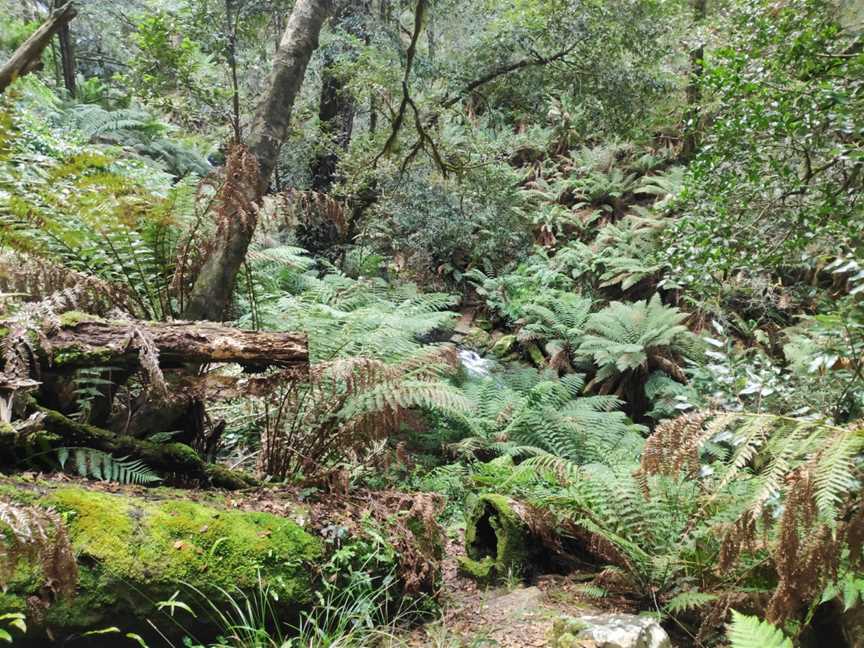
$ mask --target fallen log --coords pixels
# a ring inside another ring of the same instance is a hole
[[[0,67],[0,94],[4,91],[10,84],[18,78],[36,70],[41,66],[41,55],[53,37],[57,33],[77,15],[77,11],[70,1],[63,6],[55,10],[43,24],[27,39],[22,43],[5,64]]]
[[[43,456],[54,449],[64,447],[91,448],[105,452],[117,458],[124,457],[141,460],[151,469],[165,476],[231,490],[236,490],[256,485],[257,481],[242,472],[234,471],[220,465],[206,463],[194,449],[183,443],[157,443],[111,432],[94,426],[77,422],[56,411],[36,405],[34,410],[41,417],[40,424],[41,430],[25,435],[18,434],[9,426],[0,426],[0,456],[4,459],[0,464],[19,465],[33,456]]]
[[[33,350],[42,364],[55,370],[69,370],[86,367],[105,366],[132,368],[139,366],[142,346],[152,345],[158,352],[159,366],[166,368],[205,363],[237,363],[250,370],[258,370],[267,367],[295,368],[301,373],[308,369],[309,355],[306,334],[293,332],[263,332],[224,327],[213,323],[176,321],[169,322],[110,321],[75,312],[68,312],[59,316],[60,326],[37,336],[31,336],[27,343],[36,346]],[[0,322],[0,330],[15,331],[16,322]]]
[[[232,597],[243,605],[261,600],[278,620],[295,621],[297,611],[311,602],[317,583],[316,566],[322,563],[325,543],[308,529],[299,505],[294,516],[234,510],[214,495],[204,502],[190,501],[187,492],[162,489],[152,497],[117,487],[118,493],[91,489],[85,481],[75,485],[0,478],[0,558],[0,611],[26,614],[27,635],[16,637],[16,646],[62,645],[84,632],[99,630],[94,646],[136,645],[123,636],[127,631],[142,635],[149,645],[165,645],[162,633],[171,638],[167,645],[181,645],[184,634],[211,639],[221,630],[214,610],[231,612]],[[159,602],[169,600],[176,591],[178,600],[195,611],[196,617],[182,609],[160,609]],[[102,637],[102,628],[116,627],[119,631]]]
[[[459,569],[463,574],[484,582],[494,581],[514,576],[524,576],[534,573],[568,573],[577,567],[623,563],[622,559],[611,545],[570,520],[557,519],[547,511],[502,495],[487,493],[472,498],[466,505],[465,555],[459,558]]]
[[[82,480],[46,481],[0,475],[0,536],[7,544],[0,543],[0,611],[25,613],[29,632],[14,643],[25,648],[70,643],[83,632],[116,626],[118,632],[94,638],[97,646],[136,645],[122,636],[127,632],[137,632],[150,645],[180,645],[184,633],[204,644],[226,629],[218,623],[223,612],[230,618],[235,605],[266,604],[267,622],[280,627],[296,623],[297,613],[315,602],[315,591],[342,592],[360,569],[374,586],[388,589],[387,595],[375,600],[383,620],[396,610],[404,622],[412,595],[423,603],[439,589],[444,535],[435,518],[437,500],[426,495],[392,492],[360,492],[350,496],[324,495],[300,501],[296,487],[264,488],[225,496],[211,492],[96,484]],[[178,606],[158,606],[173,596]],[[429,606],[416,605],[417,614],[430,610]],[[188,613],[182,605],[188,605],[198,616]]]

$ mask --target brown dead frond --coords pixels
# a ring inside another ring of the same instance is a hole
[[[374,441],[388,437],[413,422],[412,408],[418,394],[433,399],[439,395],[438,378],[457,367],[454,350],[443,347],[407,359],[400,363],[389,364],[373,358],[357,357],[340,359],[312,366],[307,380],[289,384],[272,392],[264,401],[262,444],[258,467],[262,473],[282,478],[292,474],[312,475],[327,470],[329,465],[341,458],[359,461]]]
[[[42,590],[51,597],[44,604],[59,597],[72,596],[78,583],[78,570],[66,529],[56,512],[35,506],[24,506],[13,503],[0,501],[0,537],[6,536],[0,544],[0,589],[5,588],[20,561],[25,560],[37,562],[42,566]]]
[[[320,227],[324,226],[333,228],[338,235],[340,240],[344,240],[347,236],[349,228],[349,208],[345,203],[325,193],[289,189],[276,196],[276,215],[274,224],[278,227],[287,227],[294,228],[301,225],[307,227]]]

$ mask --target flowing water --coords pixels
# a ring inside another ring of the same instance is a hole
[[[494,360],[485,358],[481,356],[473,350],[463,349],[459,349],[458,354],[462,364],[470,378],[483,378],[489,376],[491,371],[495,364]]]

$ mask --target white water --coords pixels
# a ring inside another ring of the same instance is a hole
[[[462,364],[469,376],[476,378],[482,378],[490,375],[490,371],[494,365],[494,360],[484,358],[474,351],[466,349],[459,349],[458,354]]]

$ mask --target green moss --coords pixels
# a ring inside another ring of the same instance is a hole
[[[54,602],[45,613],[45,621],[57,634],[113,623],[114,616],[142,620],[155,612],[155,604],[185,586],[199,590],[216,602],[223,596],[218,589],[229,591],[256,589],[260,578],[278,598],[276,605],[290,611],[309,600],[312,587],[311,567],[321,556],[320,542],[291,520],[266,513],[226,510],[189,501],[149,501],[138,498],[74,488],[62,488],[42,498],[39,504],[52,507],[60,512],[65,522],[79,566],[79,593],[73,598]],[[40,590],[38,574],[27,581],[20,579],[8,590],[11,596],[23,598]]]
[[[80,365],[90,365],[95,366],[108,364],[117,354],[109,348],[105,347],[94,347],[78,345],[71,345],[58,351],[51,356],[51,361],[57,366],[61,366],[69,364]]]
[[[83,322],[104,321],[100,317],[83,312],[73,310],[61,314],[58,318],[62,328],[69,328],[74,327]]]
[[[516,343],[516,335],[509,334],[501,337],[495,342],[491,349],[492,353],[499,358],[503,358],[509,354],[513,349]]]
[[[3,338],[9,335],[10,331],[11,330],[7,327],[0,327],[0,338]]]
[[[470,503],[466,516],[465,544],[467,556],[463,570],[482,579],[501,577],[511,573],[520,571],[527,561],[530,552],[527,542],[529,535],[527,528],[506,497],[489,493],[480,495]]]
[[[471,559],[466,556],[460,556],[458,559],[458,565],[460,572],[470,577],[480,581],[489,581],[493,579],[496,573],[495,567],[496,565],[494,558],[488,556],[479,561]]]
[[[480,352],[483,352],[489,348],[492,343],[492,339],[489,333],[477,327],[472,327],[460,342],[461,346]]]

